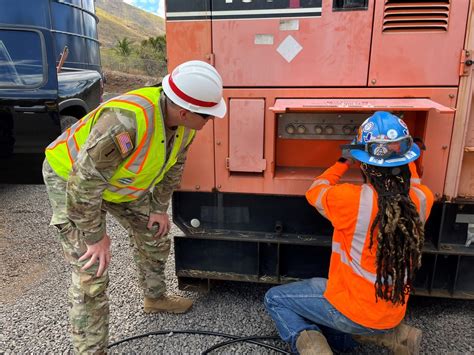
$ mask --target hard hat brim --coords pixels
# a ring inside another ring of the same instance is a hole
[[[164,91],[166,95],[172,102],[181,107],[187,110],[198,113],[203,114],[211,115],[219,118],[223,118],[227,111],[226,101],[222,98],[218,104],[212,107],[203,107],[194,105],[189,103],[182,99],[174,93],[170,86],[169,81],[169,74],[163,78],[162,85]]]
[[[394,167],[398,166],[405,165],[419,158],[420,154],[420,148],[414,142],[411,149],[401,157],[386,159],[375,158],[364,151],[355,149],[350,150],[350,153],[353,158],[363,163],[366,163],[370,165],[385,167]]]

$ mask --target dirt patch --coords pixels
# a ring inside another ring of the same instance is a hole
[[[43,279],[48,269],[46,265],[38,262],[32,262],[29,257],[28,253],[20,253],[21,245],[15,245],[12,242],[2,238],[0,241],[0,257],[2,261],[0,271],[0,301],[3,303],[13,303],[20,296],[28,290],[35,284]]]
[[[150,86],[155,85],[161,83],[162,78],[157,78],[149,76],[131,74],[118,72],[116,71],[104,70],[106,80],[104,88],[105,93],[112,93],[119,94],[146,86]]]

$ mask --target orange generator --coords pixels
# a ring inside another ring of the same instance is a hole
[[[359,125],[375,111],[386,110],[404,118],[413,136],[424,141],[426,149],[417,163],[423,180],[432,190],[437,200],[426,228],[426,241],[422,268],[417,274],[415,294],[459,298],[474,298],[474,231],[474,127],[472,57],[474,53],[474,35],[472,19],[473,0],[167,0],[166,25],[169,70],[189,59],[207,60],[222,74],[228,109],[225,119],[212,121],[200,132],[190,150],[181,187],[173,196],[173,219],[185,235],[175,237],[176,271],[181,288],[208,285],[212,279],[273,283],[281,283],[308,277],[327,276],[330,254],[332,227],[303,197],[314,178],[337,160],[341,153],[339,146],[352,140]],[[345,175],[345,181],[363,182],[358,168]]]

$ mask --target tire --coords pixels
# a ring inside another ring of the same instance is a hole
[[[61,132],[63,132],[66,130],[78,121],[77,117],[65,115],[61,115],[59,119],[60,120],[60,124]]]

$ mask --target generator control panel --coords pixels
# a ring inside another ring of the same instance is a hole
[[[278,115],[278,137],[286,139],[300,139],[323,140],[347,140],[356,135],[359,127],[370,115],[370,113],[286,113]]]

